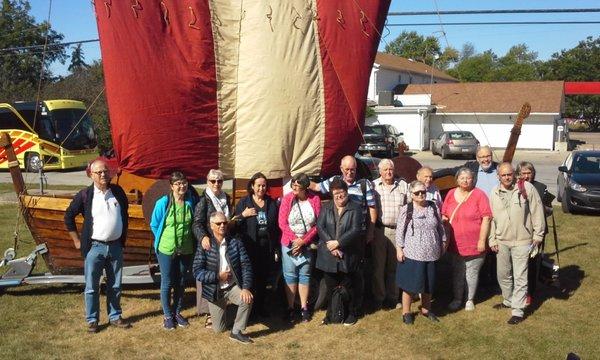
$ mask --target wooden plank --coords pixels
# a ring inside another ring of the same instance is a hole
[[[72,200],[70,199],[42,196],[23,195],[21,198],[22,203],[26,208],[31,209],[36,209],[55,210],[65,212]],[[128,213],[130,218],[144,219],[143,213],[141,205],[131,204],[128,209]]]

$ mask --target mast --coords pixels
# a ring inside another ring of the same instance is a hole
[[[15,192],[19,196],[26,193],[24,181],[22,175],[16,155],[13,147],[11,138],[7,132],[2,132],[0,136],[0,145],[4,150],[4,156],[6,156],[8,160],[8,167],[10,171]]]
[[[526,101],[522,106],[519,112],[512,129],[511,128],[511,133],[503,158],[503,162],[512,162],[513,157],[515,152],[519,137],[521,133],[521,128],[524,120],[529,116],[531,109],[531,105]]]

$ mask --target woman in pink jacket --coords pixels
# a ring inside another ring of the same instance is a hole
[[[479,272],[484,262],[487,238],[490,227],[490,221],[492,216],[488,198],[482,190],[474,187],[473,180],[474,174],[470,169],[463,167],[456,172],[457,187],[449,191],[442,206],[442,217],[450,223],[453,235],[450,241],[448,251],[452,259],[453,277],[453,291],[454,299],[449,305],[449,310],[456,311],[462,306],[465,293],[466,295],[465,311],[471,311],[475,309],[473,300],[477,289]]]
[[[296,320],[294,305],[296,293],[299,293],[301,308],[301,317],[304,322],[311,320],[307,306],[309,291],[311,254],[308,247],[315,238],[317,233],[316,222],[321,207],[320,198],[307,190],[310,183],[307,175],[301,173],[294,176],[291,181],[292,192],[282,197],[278,220],[282,235],[281,239],[283,276],[286,283],[286,292],[288,307],[285,316],[287,321],[292,322]]]

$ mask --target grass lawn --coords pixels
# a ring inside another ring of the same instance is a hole
[[[556,208],[561,251],[560,289],[540,284],[532,313],[524,322],[516,326],[507,325],[506,321],[510,316],[510,310],[496,310],[491,307],[501,301],[499,295],[488,296],[478,302],[475,312],[460,311],[449,315],[443,310],[448,300],[441,294],[434,307],[442,322],[435,324],[422,317],[417,317],[414,327],[402,324],[400,310],[382,311],[365,316],[353,327],[319,325],[324,313],[318,311],[311,322],[282,331],[285,326],[276,316],[267,325],[254,324],[246,330],[256,341],[255,345],[246,346],[231,342],[226,334],[216,335],[202,327],[204,318],[194,316],[195,293],[190,287],[187,292],[187,306],[183,314],[191,318],[191,327],[170,332],[163,331],[158,289],[126,288],[121,301],[125,316],[135,323],[131,330],[104,328],[98,334],[90,335],[85,332],[82,286],[25,286],[7,289],[0,296],[0,352],[6,359],[19,358],[99,358],[155,359],[170,358],[250,358],[273,359],[347,358],[470,359],[520,358],[564,359],[567,353],[575,352],[585,359],[598,358],[600,349],[595,305],[600,297],[599,272],[600,244],[598,240],[598,216],[564,215]],[[0,205],[0,251],[12,245],[12,234],[16,220],[15,205]],[[28,230],[21,228],[22,243],[19,252],[22,257],[33,248]],[[550,238],[547,248],[553,252],[554,247]],[[46,270],[42,261],[37,271]],[[103,312],[101,322],[105,325],[106,317]],[[100,307],[105,308],[103,296]]]

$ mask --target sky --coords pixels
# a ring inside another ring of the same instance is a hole
[[[380,50],[384,49],[386,43],[393,41],[403,30],[415,31],[424,36],[437,36],[443,48],[448,45],[460,50],[466,41],[474,44],[476,52],[482,52],[489,49],[502,57],[512,45],[524,43],[537,53],[540,60],[548,60],[554,52],[574,47],[588,36],[600,37],[600,24],[570,25],[505,25],[483,26],[444,26],[445,37],[442,32],[439,24],[435,26],[407,26],[397,27],[389,26],[383,33],[384,37],[380,44]],[[561,1],[551,0],[536,0],[524,1],[506,0],[502,1],[490,0],[485,1],[459,0],[424,0],[418,1],[392,0],[389,12],[416,11],[454,10],[525,9],[594,8],[600,8],[600,1],[596,0]],[[53,29],[64,35],[64,42],[98,39],[97,29],[91,1],[87,0],[52,0],[50,19]],[[441,20],[445,22],[508,21],[597,21],[600,17],[600,13],[575,13],[571,14],[515,14],[493,15],[442,15]],[[388,16],[388,24],[409,23],[440,23],[438,16]],[[32,7],[31,14],[39,21],[47,20],[50,0],[29,0]],[[100,48],[98,42],[81,45],[87,63],[100,59]],[[54,63],[50,70],[56,75],[67,75],[68,59],[65,65]]]

